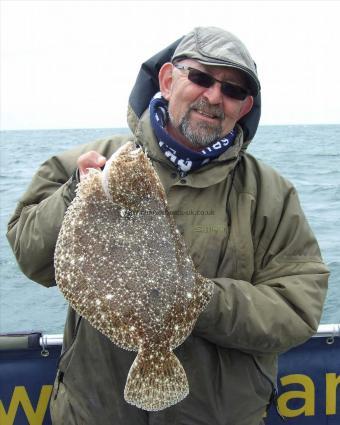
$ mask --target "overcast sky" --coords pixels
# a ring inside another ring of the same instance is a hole
[[[1,0],[1,129],[71,128],[126,127],[126,113],[128,96],[142,62],[196,26],[215,25],[232,32],[244,41],[256,62],[262,86],[262,124],[287,124],[340,123],[340,48],[340,2],[335,1],[148,1],[23,1]]]

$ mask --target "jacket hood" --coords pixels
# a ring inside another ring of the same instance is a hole
[[[139,120],[144,112],[148,107],[150,101],[154,94],[159,91],[158,73],[163,64],[171,61],[177,47],[183,38],[183,36],[147,60],[142,64],[135,83],[129,98],[128,113],[128,124],[133,133],[135,134]],[[250,112],[246,115],[238,122],[242,128],[244,136],[244,143],[247,144],[252,140],[257,130],[261,113],[261,96],[260,92],[254,98],[254,105]]]

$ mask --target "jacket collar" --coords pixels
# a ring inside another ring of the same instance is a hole
[[[232,146],[228,150],[205,166],[197,170],[190,172],[185,178],[188,186],[195,187],[207,187],[220,182],[225,179],[236,165],[241,153],[243,144],[243,132],[241,126],[237,125],[238,133]],[[176,167],[164,157],[164,155],[160,149],[155,135],[151,126],[149,112],[148,108],[143,114],[135,128],[135,132],[136,144],[141,146],[151,160],[161,164],[164,168],[170,171],[177,171]]]

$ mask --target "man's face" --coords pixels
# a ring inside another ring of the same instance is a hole
[[[192,148],[200,149],[223,137],[233,129],[237,121],[251,109],[254,100],[249,96],[243,101],[234,99],[221,94],[221,85],[217,82],[208,88],[202,87],[190,81],[185,71],[176,68],[168,63],[168,79],[163,85],[160,77],[162,94],[169,102],[169,115],[170,119],[167,128],[168,132],[178,141]],[[219,80],[245,87],[245,82],[241,73],[235,69],[211,66],[205,66],[193,60],[187,59],[179,62],[207,73]]]

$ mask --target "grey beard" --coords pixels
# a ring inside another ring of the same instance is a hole
[[[184,116],[180,119],[179,123],[176,123],[169,110],[169,118],[173,126],[178,129],[183,136],[195,147],[205,147],[211,144],[215,141],[223,137],[222,130],[222,125],[210,125],[205,122],[200,122],[194,128],[191,124],[189,115],[190,115],[191,110],[198,109],[206,110],[207,112],[211,112],[223,119],[224,115],[220,108],[211,106],[205,100],[201,98],[196,102],[192,104],[190,108]]]
[[[179,125],[179,130],[184,136],[193,146],[200,147],[205,147],[211,144],[216,140],[222,137],[222,130],[221,126],[211,126],[206,123],[200,123],[193,129],[187,116],[184,116]]]

